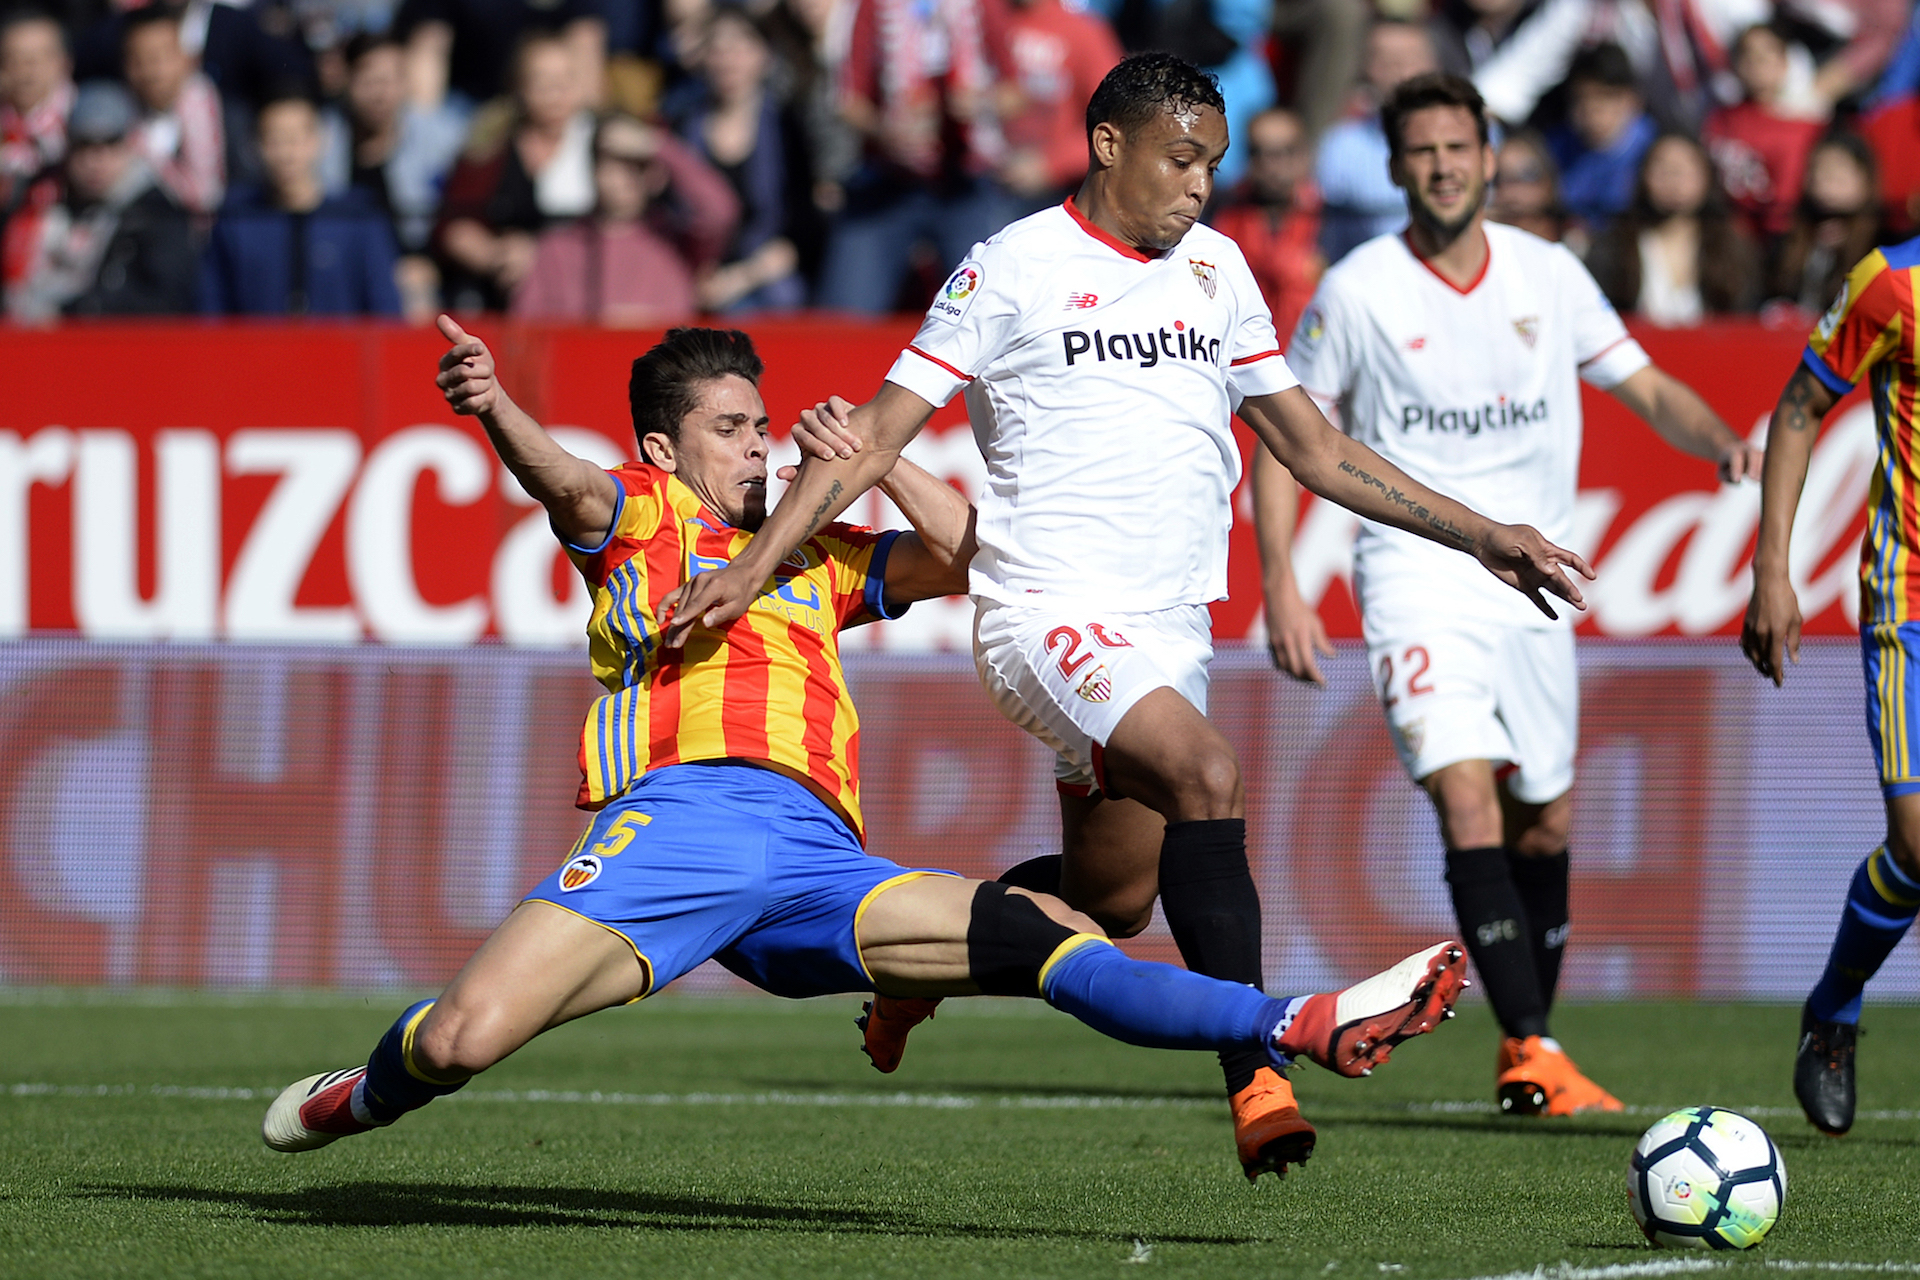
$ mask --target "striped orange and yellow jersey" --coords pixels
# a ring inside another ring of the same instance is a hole
[[[1920,547],[1920,369],[1920,317],[1916,316],[1916,286],[1920,284],[1920,237],[1899,245],[1874,250],[1852,269],[1837,298],[1811,334],[1802,362],[1830,391],[1843,396],[1869,376],[1879,452],[1869,492],[1869,517],[1861,558],[1861,625],[1920,621],[1920,568],[1913,560]]]
[[[810,785],[864,839],[859,797],[858,720],[841,665],[837,635],[841,628],[900,613],[882,596],[886,561],[896,532],[877,532],[841,524],[828,525],[788,557],[742,617],[720,631],[696,626],[679,651],[662,646],[662,602],[695,574],[721,568],[747,547],[753,535],[728,525],[677,478],[638,461],[611,471],[621,493],[611,529],[599,547],[567,549],[595,597],[588,633],[593,674],[608,690],[589,711],[581,734],[579,807],[599,809],[652,770],[687,762],[732,759],[761,763]]]

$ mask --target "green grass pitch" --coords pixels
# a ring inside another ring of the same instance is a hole
[[[360,1060],[404,999],[223,999],[17,993],[0,1002],[0,1277],[404,1277],[927,1276],[1128,1276],[1136,1263],[1163,1274],[1349,1280],[1444,1280],[1546,1270],[1542,1280],[1618,1280],[1719,1269],[1749,1275],[1917,1275],[1920,1263],[1920,1008],[1870,1008],[1861,1062],[1862,1121],[1844,1141],[1817,1136],[1794,1111],[1788,1082],[1797,1011],[1778,1007],[1599,1005],[1563,1009],[1555,1028],[1586,1067],[1637,1110],[1624,1117],[1520,1122],[1488,1114],[1495,1032],[1483,1005],[1401,1051],[1372,1080],[1347,1082],[1307,1067],[1296,1075],[1303,1104],[1321,1129],[1318,1154],[1286,1180],[1248,1187],[1238,1173],[1212,1058],[1115,1046],[1049,1009],[1023,1002],[954,1002],[918,1032],[898,1075],[879,1077],[856,1050],[855,1001],[662,999],[562,1027],[452,1098],[383,1131],[298,1157],[272,1154],[257,1138],[266,1099],[295,1077]],[[1664,1108],[1707,1101],[1750,1111],[1775,1135],[1791,1174],[1787,1214],[1762,1248],[1740,1256],[1655,1251],[1643,1244],[1628,1214],[1623,1168],[1636,1136]]]

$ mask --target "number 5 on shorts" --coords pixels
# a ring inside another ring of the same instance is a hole
[[[630,810],[619,815],[607,829],[603,838],[592,846],[592,853],[604,857],[616,856],[624,850],[634,837],[637,827],[649,825],[651,821],[650,815]]]

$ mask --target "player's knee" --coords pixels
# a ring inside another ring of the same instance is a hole
[[[969,974],[983,994],[1040,997],[1040,972],[1063,944],[1078,934],[1101,932],[1094,920],[1054,897],[1015,891],[995,882],[982,882],[975,891],[967,936]]]
[[[1512,847],[1525,856],[1547,856],[1557,854],[1568,847],[1573,813],[1570,805],[1548,805],[1512,838]]]
[[[1237,759],[1229,749],[1205,751],[1186,763],[1177,779],[1176,802],[1178,820],[1206,820],[1239,817],[1243,811],[1244,798],[1241,774]]]
[[[497,1050],[499,1039],[493,1028],[502,1020],[497,1011],[442,1004],[436,1006],[422,1025],[412,1044],[412,1063],[427,1075],[445,1079],[461,1078],[481,1072],[495,1064],[502,1055]]]
[[[1890,807],[1886,845],[1889,855],[1902,872],[1920,880],[1920,813],[1909,814],[1900,806]]]

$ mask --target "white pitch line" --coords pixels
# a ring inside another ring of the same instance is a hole
[[[612,1091],[473,1089],[449,1096],[451,1101],[620,1106],[776,1106],[830,1108],[1015,1109],[1024,1110],[1216,1110],[1222,1105],[1218,1099],[1191,1096],[1013,1095],[989,1097],[956,1093],[883,1092],[666,1092],[632,1093]],[[229,1087],[126,1083],[83,1085],[22,1082],[0,1086],[0,1094],[16,1097],[53,1096],[77,1098],[142,1096],[207,1101],[267,1101],[277,1096],[281,1087]],[[1369,1112],[1396,1110],[1414,1114],[1495,1114],[1492,1103],[1476,1100],[1442,1100],[1363,1109]],[[1920,1119],[1920,1109],[1863,1110],[1856,1119],[1877,1121],[1909,1121]],[[1796,1108],[1739,1106],[1726,1108],[1756,1118],[1800,1117]],[[1323,1109],[1329,1119],[1366,1119],[1342,1103]],[[1679,1107],[1627,1107],[1623,1115],[1663,1116]]]
[[[1704,1258],[1667,1258],[1644,1262],[1585,1267],[1564,1263],[1495,1275],[1473,1277],[1472,1280],[1629,1280],[1713,1271],[1741,1265],[1735,1261]],[[1761,1264],[1767,1269],[1790,1272],[1825,1272],[1855,1275],[1878,1274],[1911,1275],[1920,1273],[1920,1263],[1807,1261],[1765,1259]]]

